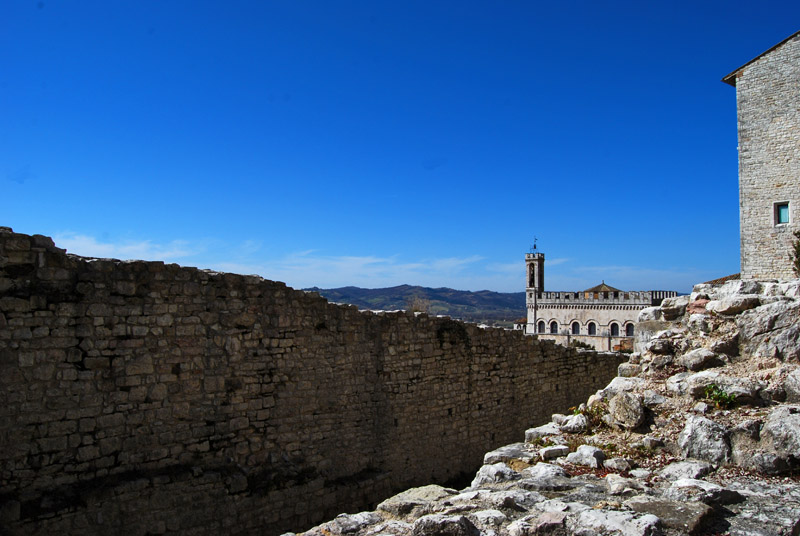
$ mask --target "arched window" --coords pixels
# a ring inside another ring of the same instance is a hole
[[[634,324],[630,323],[626,325],[626,336],[630,337],[634,336]]]
[[[573,335],[577,335],[580,334],[580,326],[578,322],[573,322],[571,325],[571,331]]]
[[[615,322],[610,324],[610,335],[613,337],[619,336],[619,325]]]
[[[546,323],[542,320],[541,319],[538,323],[537,329],[538,333],[545,333],[546,329]]]
[[[550,324],[550,333],[553,334],[557,334],[558,332],[558,324],[556,321],[552,321]]]
[[[588,334],[591,335],[596,335],[596,325],[594,322],[590,322],[588,325]]]

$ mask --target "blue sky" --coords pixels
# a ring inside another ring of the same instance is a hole
[[[800,2],[623,2],[237,1],[12,1],[0,3],[0,223],[22,233],[52,235],[59,246],[86,256],[149,259],[264,276],[297,287],[354,285],[373,288],[407,283],[472,290],[521,291],[524,284],[524,257],[535,237],[547,258],[547,290],[579,290],[603,281],[626,290],[671,289],[686,292],[695,283],[739,271],[735,90],[719,79],[799,29]]]

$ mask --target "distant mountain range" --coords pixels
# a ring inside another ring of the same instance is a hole
[[[352,286],[332,289],[321,289],[317,287],[304,290],[316,291],[331,302],[353,304],[361,309],[372,310],[422,309],[432,315],[445,315],[465,321],[509,326],[516,320],[526,316],[525,292],[509,293],[501,293],[489,291],[470,292],[444,288],[430,288],[418,286],[401,285],[395,287],[376,289],[366,289]]]

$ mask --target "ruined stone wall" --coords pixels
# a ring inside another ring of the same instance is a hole
[[[368,508],[400,488],[451,479],[479,467],[484,451],[522,438],[523,431],[582,401],[616,375],[618,356],[578,352],[507,330],[484,330],[447,319],[402,313],[373,314],[326,302],[323,298],[256,277],[217,273],[155,262],[86,259],[65,254],[46,237],[21,235],[0,227],[0,534],[91,534],[225,533],[276,534],[288,529],[299,530],[344,511]]]
[[[741,249],[741,276],[747,279],[796,278],[792,268],[792,232],[800,227],[800,37],[799,35],[742,68],[735,77],[738,117]],[[776,224],[775,203],[789,203],[789,224]]]

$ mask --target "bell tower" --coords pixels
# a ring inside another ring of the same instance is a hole
[[[526,297],[527,319],[527,333],[532,334],[536,333],[536,327],[538,319],[538,302],[544,290],[544,263],[545,255],[537,250],[536,241],[534,239],[534,244],[530,252],[526,254]]]

